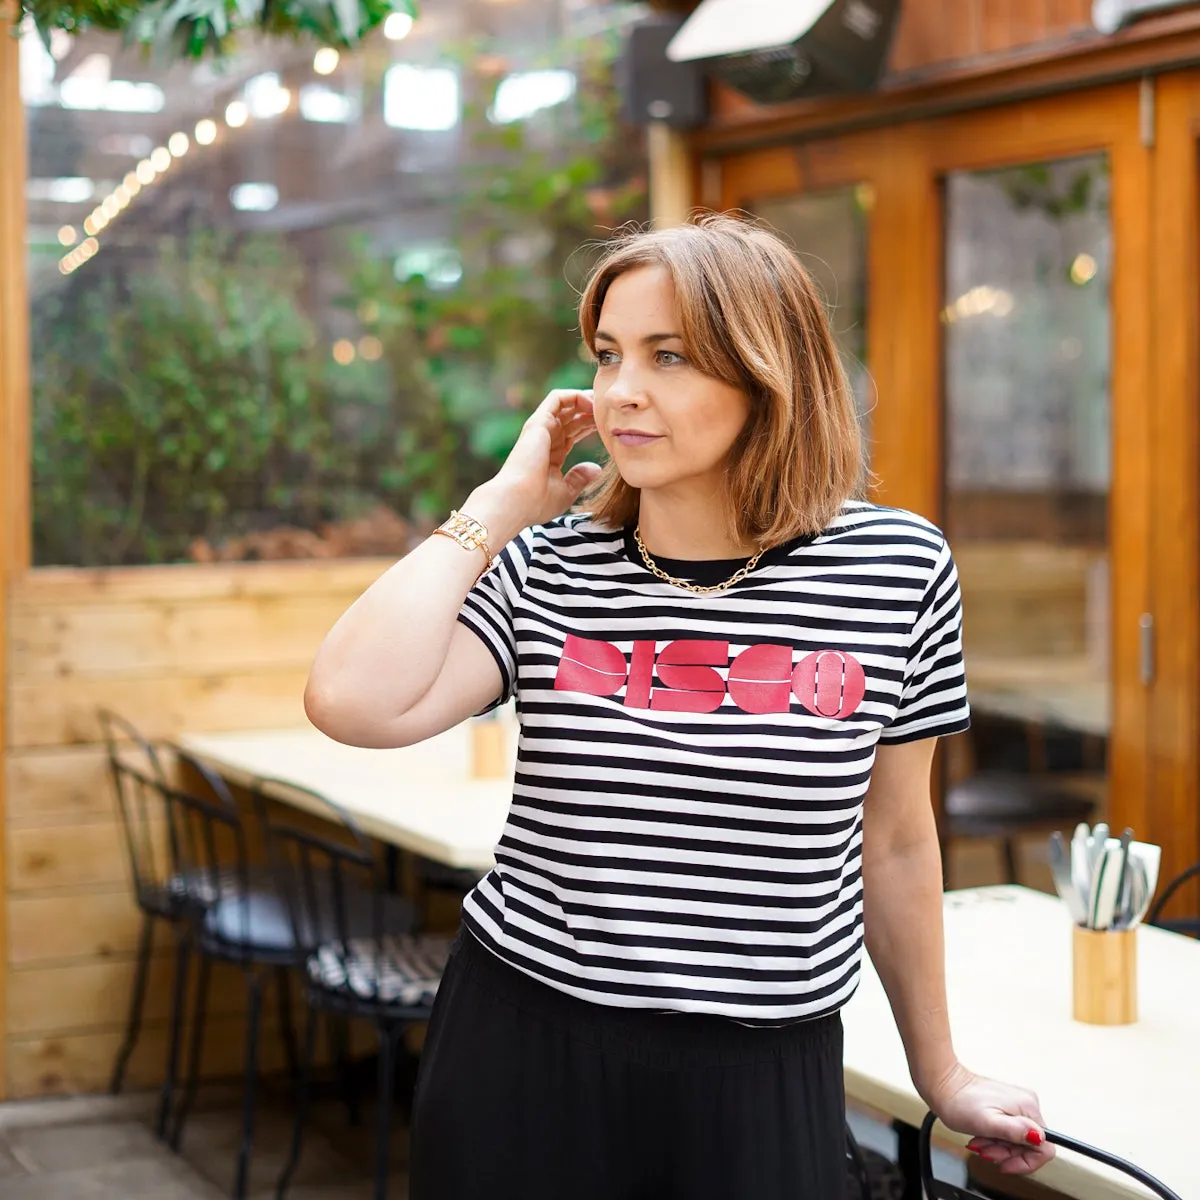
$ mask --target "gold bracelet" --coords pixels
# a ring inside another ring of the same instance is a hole
[[[456,510],[452,510],[449,518],[433,532],[450,538],[467,551],[482,549],[487,560],[475,582],[494,565],[495,560],[487,543],[488,533],[487,527],[481,522]]]

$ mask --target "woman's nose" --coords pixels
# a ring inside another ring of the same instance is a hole
[[[606,392],[605,399],[611,404],[627,408],[640,406],[646,402],[646,395],[644,389],[636,378],[628,370],[622,370],[611,383]]]

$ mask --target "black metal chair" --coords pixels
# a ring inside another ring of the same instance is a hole
[[[185,1088],[169,1137],[173,1149],[179,1148],[185,1123],[194,1103],[200,1071],[211,963],[225,962],[243,969],[248,999],[245,1051],[242,1138],[231,1195],[237,1200],[245,1196],[253,1147],[263,993],[270,977],[276,982],[280,1024],[291,1075],[299,1080],[299,1063],[292,1017],[290,972],[305,961],[307,947],[320,939],[321,931],[313,927],[297,938],[287,902],[277,885],[277,875],[269,866],[251,863],[243,817],[225,780],[198,759],[176,749],[181,764],[204,782],[210,795],[202,797],[176,787],[164,787],[172,841],[179,856],[182,878],[188,881],[191,940],[200,960]],[[413,906],[400,897],[391,897],[386,907],[392,927],[412,928]],[[330,880],[313,882],[325,896],[331,892]],[[182,1000],[177,1011],[181,1022]]]
[[[159,747],[144,737],[130,722],[108,709],[98,711],[131,874],[135,901],[143,916],[127,1027],[116,1057],[109,1091],[116,1095],[122,1088],[128,1062],[140,1034],[155,925],[163,921],[171,927],[176,938],[175,993],[177,1003],[188,971],[190,940],[187,935],[185,899],[190,888],[182,876],[169,837],[163,838],[165,812],[161,789],[166,780]],[[178,1012],[172,1015],[172,1030],[156,1125],[157,1136],[164,1137],[174,1088],[178,1051]]]
[[[1163,1183],[1132,1163],[1092,1146],[1051,1130],[1045,1130],[1047,1141],[1085,1156],[1118,1170],[1138,1181],[1163,1200],[1181,1200],[1180,1196]],[[920,1128],[919,1141],[921,1182],[926,1200],[984,1200],[979,1194],[935,1179],[932,1167],[932,1131],[937,1119],[933,1113],[929,1113]]]
[[[427,1021],[452,940],[444,936],[417,936],[398,930],[388,911],[393,899],[386,888],[386,872],[371,841],[339,807],[317,792],[309,792],[313,807],[341,828],[328,834],[303,827],[276,812],[261,809],[279,885],[286,896],[296,942],[307,947],[302,974],[309,1009],[290,1154],[277,1183],[276,1197],[284,1197],[299,1159],[306,1119],[319,1013],[370,1020],[379,1038],[375,1196],[380,1200],[387,1196],[389,1159],[388,1150],[398,1049],[403,1031],[412,1024]],[[265,800],[275,786],[296,787],[262,779],[255,789]]]
[[[904,1178],[898,1167],[879,1153],[860,1147],[848,1123],[845,1129],[847,1178],[845,1193],[847,1200],[903,1200],[904,1188]]]
[[[1195,937],[1200,938],[1200,914],[1178,917],[1164,917],[1163,912],[1176,893],[1189,881],[1200,877],[1200,863],[1196,863],[1171,880],[1158,896],[1147,914],[1146,923],[1163,929]]]
[[[1072,828],[1081,821],[1090,821],[1095,806],[1088,798],[1036,777],[1015,773],[982,771],[946,789],[944,806],[946,835],[951,840],[962,838],[998,839],[1001,843],[1007,884],[1019,881],[1015,844],[1018,838],[1035,833]]]
[[[1017,842],[1023,836],[1072,828],[1081,821],[1090,821],[1096,808],[1096,800],[1055,777],[1054,773],[1043,770],[1021,771],[979,767],[970,733],[947,740],[946,751],[949,782],[945,792],[943,829],[947,842],[963,839],[994,839],[1001,843],[1006,883],[1018,883]],[[1044,766],[1044,753],[1029,750],[1030,767]],[[1037,741],[1027,728],[1026,741]]]

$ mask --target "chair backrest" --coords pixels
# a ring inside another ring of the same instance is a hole
[[[268,844],[276,885],[286,899],[296,944],[309,953],[318,952],[322,961],[322,981],[356,1002],[382,1003],[381,980],[385,968],[389,904],[395,899],[388,894],[381,865],[373,843],[346,812],[320,792],[291,783],[262,777],[254,782],[253,793]],[[267,802],[276,789],[304,793],[310,802],[305,806],[337,827],[327,833],[297,821],[282,804],[273,811]]]
[[[1190,916],[1165,918],[1162,914],[1166,906],[1183,885],[1192,879],[1200,877],[1200,862],[1190,867],[1172,880],[1156,899],[1146,918],[1146,923],[1171,931],[1186,934],[1200,938],[1200,914]]]
[[[1135,1179],[1164,1200],[1181,1200],[1180,1196],[1163,1183],[1132,1163],[1090,1145],[1051,1130],[1045,1130],[1046,1138],[1049,1142],[1103,1163]],[[933,1113],[929,1113],[922,1124],[919,1141],[922,1186],[926,1200],[985,1200],[978,1194],[935,1179],[932,1170],[932,1131],[937,1118]]]
[[[180,765],[193,771],[201,786],[182,786],[161,782],[159,787],[168,821],[169,839],[175,864],[171,885],[189,914],[199,922],[208,910],[225,901],[241,900],[232,920],[222,920],[222,928],[235,931],[227,940],[248,944],[253,910],[245,900],[251,893],[250,859],[242,816],[225,781],[204,764],[176,748]]]
[[[158,748],[127,720],[111,710],[100,708],[97,714],[107,751],[108,763],[136,896],[141,904],[157,896],[174,870],[174,857],[164,832],[165,814],[159,785],[166,781]]]

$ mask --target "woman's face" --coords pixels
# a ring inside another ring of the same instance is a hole
[[[596,425],[602,441],[626,483],[641,490],[688,488],[717,489],[726,459],[750,412],[750,400],[741,389],[700,373],[686,358],[677,320],[673,284],[665,267],[647,266],[617,276],[606,293],[595,338],[597,366],[593,392]]]

